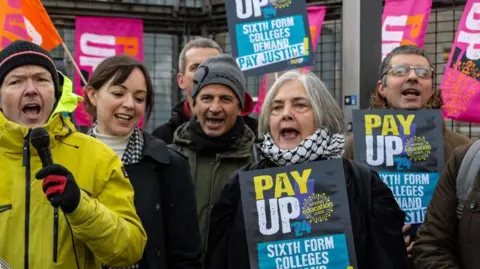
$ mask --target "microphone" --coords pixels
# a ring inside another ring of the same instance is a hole
[[[39,127],[32,130],[30,136],[30,140],[33,146],[36,150],[41,160],[43,167],[54,163],[53,162],[52,155],[50,149],[50,137],[48,133],[45,128]]]

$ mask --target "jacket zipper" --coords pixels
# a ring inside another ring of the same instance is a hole
[[[209,196],[210,203],[208,207],[208,211],[207,212],[210,217],[211,215],[211,214],[213,207],[212,202],[214,194],[213,193],[213,187],[216,183],[215,178],[215,174],[216,172],[219,168],[221,164],[221,161],[220,154],[216,154],[215,163],[212,174],[212,184],[210,187],[210,198]],[[207,236],[210,233],[210,218],[207,218],[206,221],[206,232]],[[206,238],[203,246],[202,247],[206,249],[206,248],[208,245],[208,236]]]
[[[23,165],[25,168],[26,185],[25,192],[26,196],[25,211],[25,231],[24,231],[25,241],[24,248],[25,246],[24,255],[24,268],[27,269],[29,268],[29,234],[30,212],[30,188],[31,184],[30,182],[31,178],[30,163],[30,150],[29,145],[30,129],[24,141],[23,156]]]
[[[53,237],[53,262],[56,263],[57,263],[58,253],[58,227],[59,223],[58,208],[54,208],[54,218]]]

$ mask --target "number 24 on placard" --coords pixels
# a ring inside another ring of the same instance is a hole
[[[305,220],[301,221],[297,221],[292,223],[291,226],[295,231],[295,236],[302,236],[304,232],[306,233],[310,233],[311,231],[311,224]]]

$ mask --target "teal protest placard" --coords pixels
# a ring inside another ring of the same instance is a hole
[[[245,223],[251,269],[273,269],[294,268],[317,269],[351,269],[356,268],[356,260],[347,194],[342,159],[337,159],[290,166],[244,172],[240,173],[240,182]]]
[[[371,168],[377,171],[381,178],[391,189],[400,207],[406,214],[406,224],[421,224],[424,220],[427,206],[430,201],[444,165],[443,130],[443,122],[441,111],[437,110],[377,110],[360,110],[353,113],[353,127],[355,160],[365,163]]]
[[[227,14],[227,18],[233,55],[242,71],[248,76],[255,76],[312,65],[314,60],[311,36],[305,0],[259,0],[231,0],[225,2]]]

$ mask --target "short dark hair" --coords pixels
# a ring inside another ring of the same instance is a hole
[[[412,54],[421,56],[425,58],[428,62],[431,67],[433,67],[431,62],[427,56],[426,52],[421,48],[417,46],[413,45],[403,45],[398,47],[397,47],[390,52],[386,56],[381,63],[379,70],[379,74],[382,85],[386,86],[386,73],[389,68],[390,68],[391,60],[394,56],[401,55]],[[432,79],[433,81],[433,76]]]
[[[135,68],[139,68],[143,74],[145,78],[147,89],[146,103],[145,118],[145,122],[147,122],[153,110],[154,100],[154,92],[151,78],[149,73],[144,65],[133,57],[126,55],[116,55],[106,59],[99,64],[93,73],[87,85],[87,88],[91,88],[97,91],[104,85],[113,78],[111,85],[119,85],[126,80]],[[91,102],[86,93],[84,102],[87,112],[94,118],[96,118],[96,107]]]

